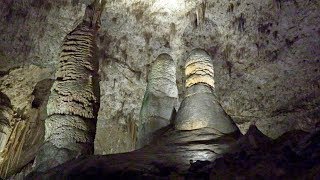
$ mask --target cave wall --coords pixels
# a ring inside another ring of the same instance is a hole
[[[320,14],[320,2],[313,0],[268,0],[264,1],[246,0],[200,0],[196,1],[190,0],[163,1],[159,0],[113,0],[107,2],[98,39],[99,52],[101,101],[95,143],[95,154],[104,154],[126,152],[134,149],[136,133],[140,124],[139,113],[151,65],[157,56],[162,53],[169,53],[176,62],[177,72],[177,81],[180,98],[184,95],[184,83],[183,66],[188,53],[195,48],[205,48],[214,59],[216,94],[222,107],[235,121],[243,133],[246,131],[251,123],[255,123],[262,132],[273,138],[293,129],[309,130],[319,121],[320,85]],[[44,106],[34,106],[36,97],[34,92],[39,82],[48,81],[46,87],[50,87],[49,80],[53,79],[62,40],[80,21],[89,0],[60,0],[56,1],[34,0],[5,0],[0,2],[0,91],[9,97],[14,111],[25,118],[27,122],[35,121],[41,124],[46,116]],[[41,132],[41,126],[35,126],[30,132]],[[35,110],[41,114],[40,118],[31,117]]]

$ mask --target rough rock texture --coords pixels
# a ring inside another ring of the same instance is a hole
[[[212,64],[212,60],[208,53],[203,50],[199,49],[194,49],[190,54],[186,61],[185,68],[186,83],[185,81],[186,91],[185,96],[182,101],[175,120],[175,128],[179,130],[192,130],[199,129],[207,127],[214,129],[214,133],[218,135],[222,135],[236,132],[240,133],[238,128],[232,120],[224,111],[217,100],[214,94],[214,69]]]
[[[196,49],[191,52],[187,60],[186,59],[185,70],[185,74],[186,80],[185,84],[186,88],[190,88],[192,86],[201,83],[212,88],[213,90],[214,86],[214,68],[212,62],[212,60],[208,53],[203,50],[199,49]],[[186,93],[186,97],[190,94]]]
[[[199,69],[196,71],[192,71],[186,80],[193,78],[193,80],[200,80],[187,87],[187,98],[191,97],[191,101],[187,101],[183,100],[181,107],[178,111],[177,118],[181,115],[186,120],[175,121],[174,101],[176,100],[177,90],[174,79],[175,74],[173,61],[169,55],[165,54],[160,55],[153,66],[149,76],[149,83],[147,89],[147,95],[173,97],[167,101],[159,101],[159,99],[150,99],[152,102],[158,100],[157,106],[152,106],[151,102],[145,101],[142,108],[143,127],[142,132],[138,137],[147,142],[139,142],[139,146],[144,146],[144,148],[125,155],[111,155],[109,160],[116,162],[118,165],[111,164],[103,171],[116,174],[125,169],[132,171],[143,172],[146,168],[150,172],[155,169],[154,164],[163,165],[167,172],[171,174],[172,168],[177,172],[182,173],[186,171],[190,162],[195,161],[214,160],[226,153],[233,151],[233,145],[242,135],[234,123],[218,104],[212,103],[207,107],[204,105],[208,104],[206,100],[215,101],[210,85],[205,86],[204,82],[213,82],[213,67],[201,66],[204,62],[210,63],[211,60],[208,54],[202,50],[196,50],[191,53],[190,59],[197,57],[195,66]],[[195,76],[199,76],[198,72],[207,70],[212,73],[205,81],[201,81],[202,77],[194,79]],[[193,114],[197,115],[196,121],[205,122],[205,126],[187,128],[191,119],[191,124],[196,123]],[[41,166],[46,166],[55,160],[61,158],[59,153],[57,156]],[[200,90],[205,87],[209,88],[209,92],[195,91],[191,94],[189,90]],[[70,131],[59,131],[60,136],[69,135]],[[149,120],[148,114],[162,119]],[[46,152],[54,151],[56,147],[46,148]],[[162,124],[157,122],[166,118],[168,122]],[[195,96],[198,94],[209,94],[209,96]],[[57,143],[61,139],[56,139],[50,143]],[[108,160],[105,159],[99,162],[104,164]],[[50,169],[46,169],[40,172],[47,172]],[[160,175],[163,170],[159,169],[155,171],[160,171]],[[186,74],[188,75],[188,68],[186,68]],[[192,112],[186,114],[186,110]],[[189,60],[186,65],[190,66]],[[158,107],[158,111],[153,110]],[[198,114],[194,110],[202,113]],[[211,117],[209,122],[207,117]],[[157,126],[149,125],[153,123]],[[70,168],[75,168],[69,164]],[[38,175],[36,171],[33,175]],[[65,173],[60,172],[61,176]],[[54,178],[52,177],[42,177],[45,178]],[[169,87],[164,89],[160,87]],[[65,149],[69,146],[63,146]],[[89,159],[87,163],[91,164]],[[81,166],[75,167],[81,169]],[[81,138],[81,134],[77,137]],[[210,60],[209,62],[203,60]],[[96,166],[96,164],[91,165]]]
[[[0,108],[7,121],[8,123],[7,129],[10,133],[6,135],[6,140],[1,138],[1,144],[3,145],[0,151],[0,177],[4,178],[18,172],[20,169],[33,160],[43,140],[44,134],[44,125],[43,120],[47,117],[46,110],[46,106],[52,82],[50,78],[52,72],[47,68],[41,68],[37,66],[31,65],[20,68],[14,69],[0,77],[0,92],[5,96],[1,96],[1,102],[0,106],[5,106],[4,109]],[[5,97],[9,98],[6,102]]]
[[[234,119],[242,132],[246,132],[251,122],[256,122],[257,127],[265,134],[274,138],[292,129],[302,129],[308,131],[319,121],[319,94],[320,18],[320,2],[315,0],[310,1],[302,0],[272,0],[258,1],[254,0],[204,1],[178,0],[174,1],[148,0],[133,1],[131,0],[107,1],[106,10],[102,16],[102,25],[99,37],[101,89],[101,106],[98,117],[98,125],[95,143],[95,154],[105,154],[134,150],[133,135],[140,124],[139,114],[151,62],[161,53],[169,53],[177,64],[177,82],[180,98],[184,93],[183,65],[189,52],[195,48],[203,48],[216,57],[213,63],[215,69],[215,91],[219,102],[228,115]],[[84,13],[87,0],[60,0],[54,1],[6,0],[0,2],[0,63],[1,86],[14,106],[31,106],[30,98],[35,85],[42,80],[52,78],[52,73],[56,69],[62,40],[77,25]],[[7,75],[18,72],[15,79]],[[30,67],[37,70],[28,70]]]
[[[10,127],[12,124],[13,117],[13,113],[10,100],[6,95],[0,92],[0,154],[2,154],[2,151],[5,149],[6,143],[10,137],[11,132],[11,128]],[[3,160],[1,159],[0,159],[1,162]]]
[[[191,161],[187,164],[182,163],[185,156],[181,159],[173,153],[167,151],[157,154],[158,150],[164,150],[162,146],[153,145],[157,149],[152,154],[148,154],[153,151],[152,147],[146,147],[140,150],[128,153],[112,155],[83,157],[66,163],[52,170],[42,174],[35,174],[29,175],[28,179],[85,179],[89,178],[102,179],[320,179],[320,140],[320,130],[309,133],[300,130],[287,132],[276,140],[271,139],[261,133],[256,126],[252,125],[245,136],[241,137],[237,142],[233,142],[233,152],[222,156],[213,162],[210,156],[202,156],[205,161]],[[201,154],[194,154],[194,156],[201,157]],[[227,142],[227,139],[221,139],[221,141]],[[196,137],[188,136],[193,139]],[[164,149],[169,148],[167,145]]]
[[[176,69],[175,64],[172,58],[167,54],[160,54],[155,61],[148,76],[148,82],[141,109],[140,114],[140,124],[137,135],[137,141],[136,148],[142,147],[149,144],[152,138],[153,134],[158,130],[169,125],[175,113],[178,100],[178,91],[176,83]]]
[[[76,157],[85,154],[93,154],[94,148],[94,141],[98,108],[99,106],[99,88],[97,72],[98,66],[96,55],[97,48],[96,43],[97,32],[100,26],[100,17],[105,3],[100,4],[98,1],[94,1],[92,4],[88,5],[82,22],[72,31],[66,36],[63,42],[62,49],[59,60],[58,68],[55,75],[55,80],[51,89],[51,93],[48,101],[47,108],[48,117],[45,121],[45,140],[43,145],[37,155],[35,161],[35,171],[45,171]]]
[[[207,162],[197,162],[191,165],[188,173],[185,177],[192,179],[320,179],[320,158],[320,143],[319,139],[320,131],[315,131],[310,134],[300,130],[289,131],[281,136],[276,140],[272,140],[263,134],[254,126],[251,125],[246,135],[237,142],[238,150],[231,154],[227,154],[213,162],[205,161]]]

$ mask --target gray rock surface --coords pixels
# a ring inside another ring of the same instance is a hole
[[[206,51],[199,49],[194,49],[190,54],[186,61],[185,68],[186,84],[185,82],[186,90],[185,96],[181,103],[180,107],[178,111],[176,119],[174,123],[176,129],[181,130],[194,130],[204,128],[213,128],[212,133],[217,135],[217,137],[227,134],[236,133],[234,132],[240,133],[239,129],[232,120],[225,112],[218,102],[214,93],[214,69],[212,63],[212,59]]]
[[[137,143],[136,148],[142,147],[145,145],[149,144],[152,139],[154,133],[158,130],[169,125],[170,124],[176,109],[175,110],[178,100],[178,91],[176,83],[176,68],[175,63],[171,57],[167,54],[160,54],[157,58],[151,68],[151,70],[148,76],[148,82],[146,90],[142,104],[140,114],[140,120],[141,124],[138,129],[137,138]]]
[[[44,120],[47,116],[46,107],[52,81],[50,78],[51,72],[49,68],[42,68],[32,65],[28,66],[25,66],[21,68],[13,69],[6,74],[3,75],[0,79],[0,90],[5,96],[9,98],[11,105],[9,111],[7,106],[5,115],[6,121],[10,121],[9,131],[11,132],[6,142],[2,142],[5,146],[1,153],[0,172],[0,177],[5,178],[15,173],[27,164],[34,159],[35,155],[42,143],[44,138]]]
[[[215,90],[218,101],[226,112],[237,124],[242,132],[245,132],[253,121],[263,133],[274,138],[290,130],[297,129],[310,130],[319,120],[319,91],[320,35],[319,31],[320,15],[320,1],[297,0],[293,1],[276,1],[272,0],[260,1],[251,0],[209,1],[177,1],[148,0],[135,1],[121,0],[107,2],[106,10],[102,16],[101,32],[98,37],[100,53],[100,68],[101,106],[98,116],[97,134],[95,141],[95,154],[105,154],[130,151],[134,149],[134,136],[140,124],[139,113],[147,81],[147,76],[152,61],[161,53],[169,53],[177,64],[177,83],[180,98],[184,95],[185,88],[183,75],[185,60],[191,50],[195,48],[205,49],[214,56],[215,78]],[[85,5],[91,3],[86,0],[30,1],[7,0],[0,2],[0,41],[0,76],[1,91],[9,97],[13,106],[23,111],[30,112],[27,107],[31,107],[33,89],[40,80],[52,78],[57,65],[62,40],[79,22],[85,11]]]
[[[213,160],[220,157],[225,153],[231,150],[230,145],[235,144],[240,134],[230,134],[222,136],[218,136],[211,133],[214,131],[210,128],[205,128],[187,131],[183,131],[175,130],[173,126],[169,126],[158,131],[159,137],[149,145],[135,151],[126,153],[105,155],[86,156],[70,161],[63,165],[44,173],[30,175],[29,178],[57,179],[74,178],[89,178],[133,179],[163,177],[174,175],[181,175],[187,172],[190,164],[199,160],[204,161]]]
[[[27,179],[77,179],[81,178],[88,179],[92,178],[99,179],[236,179],[319,179],[320,175],[320,166],[319,155],[320,149],[319,142],[320,130],[309,133],[298,130],[290,131],[275,140],[273,140],[263,134],[252,124],[247,133],[234,143],[228,137],[222,138],[216,141],[205,141],[213,136],[192,136],[192,132],[199,135],[206,131],[182,131],[180,140],[203,140],[202,142],[211,145],[221,142],[228,142],[233,144],[235,151],[213,158],[200,151],[189,151],[191,155],[197,159],[208,159],[195,161],[191,160],[189,165],[182,163],[180,157],[174,153],[170,154],[167,150],[161,153],[154,152],[150,154],[150,147],[146,147],[141,150],[127,153],[103,156],[99,155],[79,158],[62,165],[45,173],[28,175]],[[198,141],[190,141],[188,145],[195,146],[202,144]],[[165,148],[179,147],[184,144],[171,144]],[[153,145],[158,149],[163,151],[162,147]],[[223,152],[224,148],[221,148],[218,152]],[[188,156],[183,156],[182,159],[188,158]],[[189,152],[187,151],[181,151],[178,153]],[[210,158],[216,159],[210,162]],[[176,135],[180,133],[174,132]]]

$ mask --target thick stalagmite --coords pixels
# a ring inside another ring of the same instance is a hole
[[[175,128],[179,130],[192,130],[204,128],[212,128],[215,134],[221,134],[219,135],[227,134],[239,131],[235,124],[222,108],[217,100],[216,96],[214,94],[214,71],[211,57],[204,50],[198,49],[194,49],[190,54],[187,60],[185,65],[186,85],[186,94],[183,100],[179,109],[175,123]]]
[[[223,154],[237,150],[236,142],[241,137],[241,133],[230,117],[226,114],[216,99],[214,92],[213,66],[211,57],[203,50],[197,49],[192,52],[186,62],[186,86],[187,90],[186,95],[180,107],[176,116],[172,116],[172,111],[177,93],[176,87],[174,82],[175,78],[174,63],[169,55],[162,55],[158,57],[149,75],[149,82],[142,107],[141,114],[144,121],[145,134],[141,133],[139,137],[145,141],[151,142],[143,142],[146,146],[133,152],[100,157],[96,156],[85,158],[68,163],[63,166],[72,168],[61,173],[56,169],[52,171],[53,177],[49,172],[47,177],[63,178],[70,177],[70,171],[78,175],[72,177],[81,177],[88,172],[95,174],[98,178],[105,177],[112,178],[120,177],[131,178],[144,177],[141,179],[147,179],[158,175],[173,178],[177,177],[171,176],[173,171],[183,174],[187,172],[191,164],[200,160],[207,163],[223,156]],[[127,172],[131,175],[127,175],[121,176]],[[164,101],[159,101],[161,97]],[[169,121],[171,115],[172,122]],[[162,122],[163,118],[167,121]]]
[[[139,129],[138,133],[137,142],[137,147],[139,148],[149,143],[152,139],[153,133],[162,128],[170,124],[170,121],[174,112],[178,97],[178,91],[176,83],[176,67],[174,62],[170,55],[166,54],[162,54],[157,57],[155,62],[152,66],[150,73],[148,76],[148,82],[141,109],[140,114],[140,119],[142,124]]]
[[[44,171],[50,168],[54,167],[80,155],[93,153],[93,146],[95,131],[97,113],[98,109],[99,91],[98,78],[97,73],[98,65],[95,52],[96,48],[95,41],[100,24],[100,18],[104,3],[100,3],[95,1],[86,8],[86,12],[82,22],[71,32],[65,38],[63,44],[58,67],[56,74],[56,79],[51,89],[51,94],[48,101],[47,109],[48,117],[45,121],[45,142],[37,156],[35,162],[36,171]]]

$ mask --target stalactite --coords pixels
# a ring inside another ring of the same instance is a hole
[[[82,23],[78,25],[75,29],[66,36],[63,43],[58,68],[56,74],[56,79],[51,89],[51,93],[48,101],[47,108],[48,117],[45,121],[45,142],[37,156],[35,162],[35,171],[43,171],[56,166],[70,159],[78,157],[80,155],[93,153],[93,146],[98,108],[99,90],[97,70],[98,72],[98,65],[96,57],[96,43],[95,41],[100,24],[100,18],[105,2],[100,3],[96,0],[88,6]]]
[[[207,3],[206,1],[202,1],[198,7],[196,9],[196,26],[198,27],[202,25],[204,23],[206,10]]]

